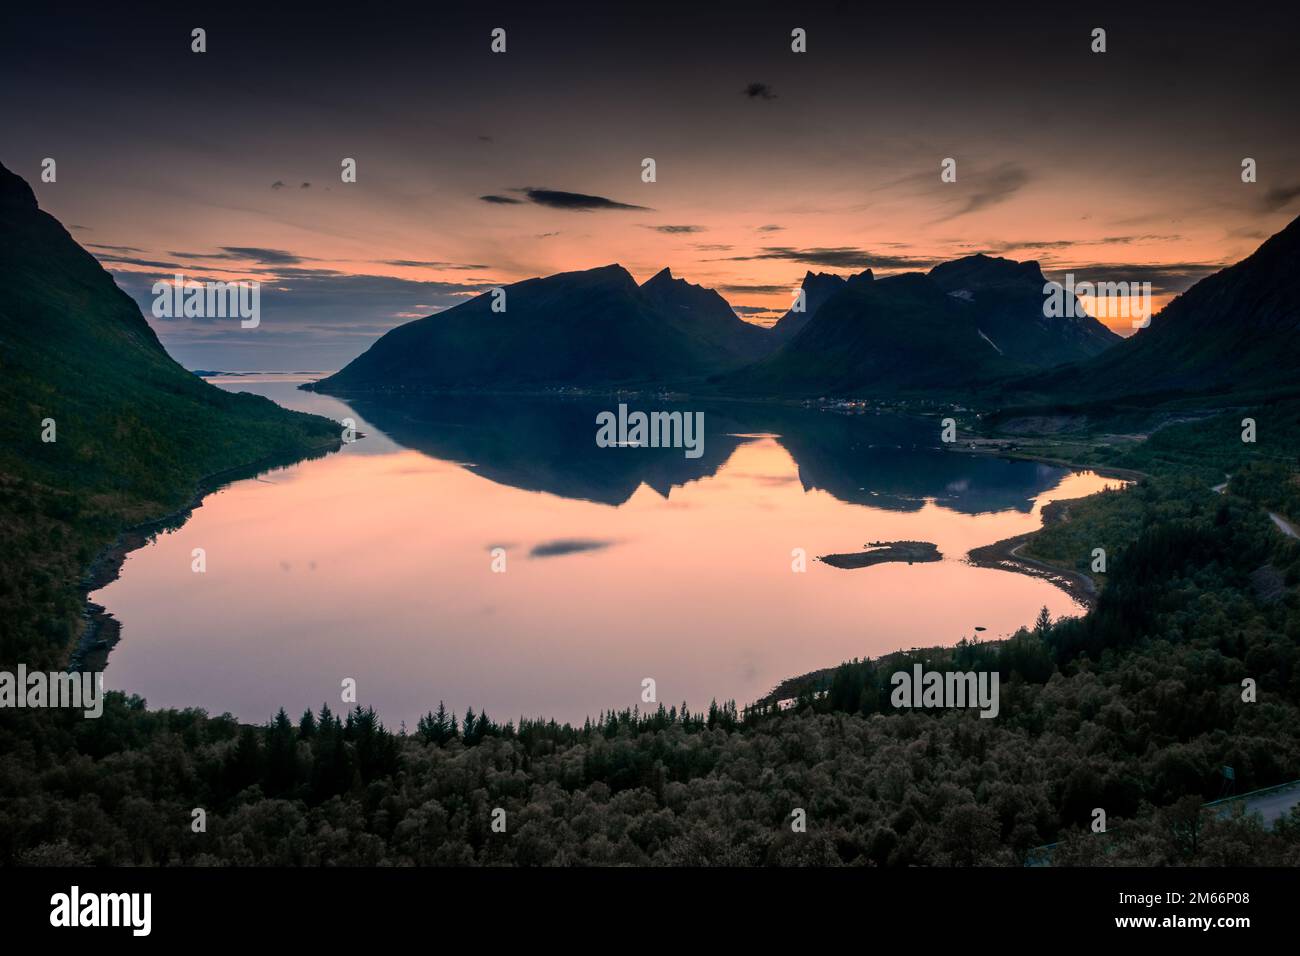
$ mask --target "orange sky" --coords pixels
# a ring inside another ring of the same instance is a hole
[[[155,279],[175,274],[257,278],[271,286],[256,338],[182,322],[154,323],[169,351],[191,367],[337,369],[398,323],[445,309],[493,284],[619,262],[641,281],[663,268],[718,291],[751,321],[769,322],[786,309],[804,272],[906,271],[975,252],[1040,261],[1051,279],[1152,282],[1156,309],[1200,277],[1242,257],[1300,213],[1300,144],[1294,120],[1295,57],[1287,32],[1264,11],[1172,18],[1136,7],[1107,16],[1111,47],[1104,56],[1090,52],[1091,12],[1071,10],[1045,20],[957,7],[936,18],[924,10],[812,6],[807,9],[808,53],[790,52],[790,11],[757,6],[740,19],[714,9],[647,11],[609,7],[561,21],[533,7],[431,9],[411,19],[304,24],[273,9],[253,32],[235,14],[214,15],[208,58],[190,54],[188,20],[170,11],[134,24],[104,12],[62,25],[24,12],[24,47],[0,62],[4,163],[32,183],[43,207],[62,220],[140,302]],[[511,52],[494,57],[484,39],[495,15],[509,19]],[[598,198],[597,209],[547,202],[545,190]],[[25,82],[56,55],[64,68],[43,83]],[[39,180],[44,157],[59,159],[57,183]],[[940,163],[956,159],[956,182],[940,182]],[[356,183],[341,180],[343,158],[357,160]],[[1241,181],[1245,157],[1257,161],[1257,182]],[[641,181],[646,157],[656,161],[656,182]],[[1106,319],[1120,333],[1131,332],[1131,319]]]

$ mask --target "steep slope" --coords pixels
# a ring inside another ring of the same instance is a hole
[[[926,389],[949,390],[1025,368],[1002,354],[981,334],[971,313],[923,274],[902,274],[839,291],[820,308],[800,333],[773,355],[718,382],[721,390],[745,394],[805,396],[882,394],[888,392]]]
[[[505,311],[492,312],[493,294],[487,293],[446,311],[394,328],[338,373],[316,384],[321,392],[411,387],[502,390],[571,386],[596,387],[677,383],[738,365],[764,330],[747,333],[733,314],[721,316],[713,293],[683,284],[662,273],[643,291],[620,265],[527,280],[505,287]]]
[[[978,328],[1008,358],[1043,368],[1092,357],[1120,341],[1120,337],[1097,320],[1079,310],[1077,317],[1049,317],[1044,314],[1044,286],[1046,282],[1037,261],[1019,262],[980,254],[940,264],[929,272],[929,277],[972,315]]]
[[[808,270],[801,284],[804,295],[804,310],[798,313],[792,307],[770,328],[778,344],[786,343],[802,330],[825,302],[847,286],[860,286],[873,281],[873,272],[869,269],[847,278],[831,273],[814,273]]]
[[[673,277],[669,268],[665,268],[640,286],[641,293],[665,321],[719,354],[722,361],[736,364],[755,359],[769,352],[775,344],[771,331],[741,320],[724,298],[716,291]]]
[[[79,604],[74,585],[92,556],[125,526],[159,516],[186,503],[204,476],[278,455],[337,443],[339,428],[327,419],[285,411],[264,398],[222,391],[184,370],[167,355],[134,301],[116,286],[111,276],[52,217],[40,210],[29,186],[0,165],[0,522],[5,540],[0,555],[0,620],[4,620],[0,662],[55,660],[66,649]],[[55,441],[42,441],[46,419],[53,420]]]
[[[1094,359],[1017,382],[1017,390],[1076,401],[1142,396],[1174,397],[1191,393],[1216,393],[1227,396],[1295,389],[1300,368],[1300,216],[1242,261],[1203,279],[1152,317],[1150,325]]]

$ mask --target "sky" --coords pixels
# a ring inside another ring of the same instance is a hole
[[[1207,274],[1238,260],[1300,213],[1300,63],[1296,15],[1226,6],[1193,16],[1185,5],[1096,5],[1054,13],[1051,4],[870,9],[863,4],[482,4],[457,1],[388,12],[361,7],[273,9],[225,4],[175,8],[27,10],[0,14],[0,161],[32,183],[38,198],[149,312],[152,284],[165,277],[261,281],[262,323],[149,318],[167,349],[190,369],[336,370],[395,325],[449,308],[498,284],[619,262],[641,282],[668,265],[676,275],[718,290],[743,318],[768,325],[787,309],[804,272],[908,272],[974,252],[1040,262],[1050,279],[1150,281],[1156,308]],[[42,159],[56,159],[57,181],[41,182]],[[193,28],[206,30],[207,52],[191,52]],[[1242,159],[1256,160],[1257,182],[1242,183]],[[791,51],[793,29],[806,30],[807,53]],[[493,28],[506,30],[506,52],[491,52]],[[343,159],[356,159],[356,182],[341,181]],[[1106,53],[1091,52],[1096,27],[1106,29]],[[956,182],[940,180],[944,159],[956,159]],[[655,159],[655,182],[643,182],[643,159]],[[1132,331],[1129,317],[1106,318],[1120,333]]]

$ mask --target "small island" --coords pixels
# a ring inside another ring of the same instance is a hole
[[[844,569],[862,568],[881,563],[892,562],[905,562],[909,565],[918,562],[932,562],[942,560],[943,556],[934,543],[919,541],[896,541],[892,542],[874,541],[864,546],[867,550],[860,552],[824,555],[817,559],[833,567]]]

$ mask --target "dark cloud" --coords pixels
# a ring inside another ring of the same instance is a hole
[[[964,183],[973,189],[965,197],[958,209],[940,220],[945,221],[995,205],[1007,200],[1029,183],[1031,178],[1026,170],[1014,163],[1008,162],[1000,165],[988,173],[959,176],[957,184],[943,184],[949,188],[953,185],[960,186]]]
[[[550,208],[572,211],[623,210],[635,210],[646,211],[649,207],[618,202],[604,197],[550,189],[530,187],[520,190],[530,202]]]
[[[774,100],[777,96],[769,84],[760,82],[753,82],[748,84],[742,92],[747,98],[752,99]]]
[[[733,311],[742,316],[750,316],[771,313],[775,311],[767,307],[739,305],[732,305]]]
[[[305,189],[309,188],[311,187],[311,183],[309,182],[302,182],[300,188]]]
[[[433,261],[402,259],[391,259],[389,260],[374,260],[376,264],[404,267],[419,267],[466,271],[487,269],[491,267],[484,264],[462,264],[438,261]]]
[[[1300,195],[1300,184],[1291,184],[1271,188],[1264,195],[1261,202],[1262,207],[1268,211],[1274,211],[1283,208]]]
[[[616,542],[609,540],[584,539],[559,539],[535,545],[529,552],[529,556],[535,558],[544,558],[598,550],[609,547]]]
[[[381,332],[410,320],[414,313],[423,316],[454,306],[491,288],[489,283],[465,283],[442,281],[416,281],[386,276],[349,274],[326,270],[291,269],[276,271],[275,276],[261,283],[261,307],[264,326],[284,331],[312,329],[372,331]],[[114,272],[115,281],[149,314],[153,301],[152,286],[159,276],[136,272]],[[185,321],[205,321],[218,326],[227,320],[217,319]],[[203,282],[208,277],[193,274],[192,279]]]
[[[769,233],[778,231],[782,231],[785,227],[780,225],[772,224],[765,224],[767,225],[762,225],[756,228],[756,231],[763,233]]]
[[[140,253],[144,251],[136,247],[106,244],[91,242],[87,242],[83,244],[88,247],[106,250],[110,252],[119,254]]]
[[[219,252],[200,253],[196,252],[168,251],[168,255],[178,258],[197,260],[235,260],[250,259],[264,265],[293,264],[309,261],[308,257],[304,257],[282,250],[258,247],[236,247],[222,246]]]
[[[270,188],[273,190],[277,190],[281,189],[285,187],[285,182],[278,180],[272,183]]]
[[[491,194],[479,196],[480,200],[488,203],[497,204],[523,204],[524,201],[516,198],[500,195]]]
[[[878,254],[851,247],[832,247],[801,249],[785,247],[766,247],[759,253],[747,256],[730,257],[728,261],[786,260],[811,265],[827,266],[835,268],[914,269],[928,268],[936,263],[933,258]]]
[[[985,251],[1002,253],[1018,250],[1043,250],[1066,249],[1079,246],[1124,245],[1145,242],[1168,242],[1181,240],[1182,236],[1170,235],[1148,235],[1128,235],[1112,236],[1095,239],[1071,240],[1016,241],[1012,240],[992,241],[981,244],[965,244],[974,247],[978,246]]]
[[[735,247],[731,244],[711,243],[693,243],[692,248],[702,251],[730,251]]]
[[[1150,282],[1153,294],[1160,295],[1177,294],[1185,291],[1203,278],[1224,268],[1223,264],[1203,263],[1135,264],[1094,263],[1076,265],[1055,270],[1050,277],[1062,283],[1067,272],[1073,274],[1076,286],[1080,281],[1096,282]]]
[[[177,263],[126,256],[112,255],[96,255],[96,259],[102,264],[125,265],[131,265],[144,268],[176,270],[183,268]]]
[[[693,234],[705,231],[705,227],[696,225],[644,225],[643,228],[651,229],[666,234]]]
[[[769,294],[788,293],[799,285],[797,281],[787,285],[755,284],[744,284],[722,285],[718,287],[718,291],[739,294]]]

